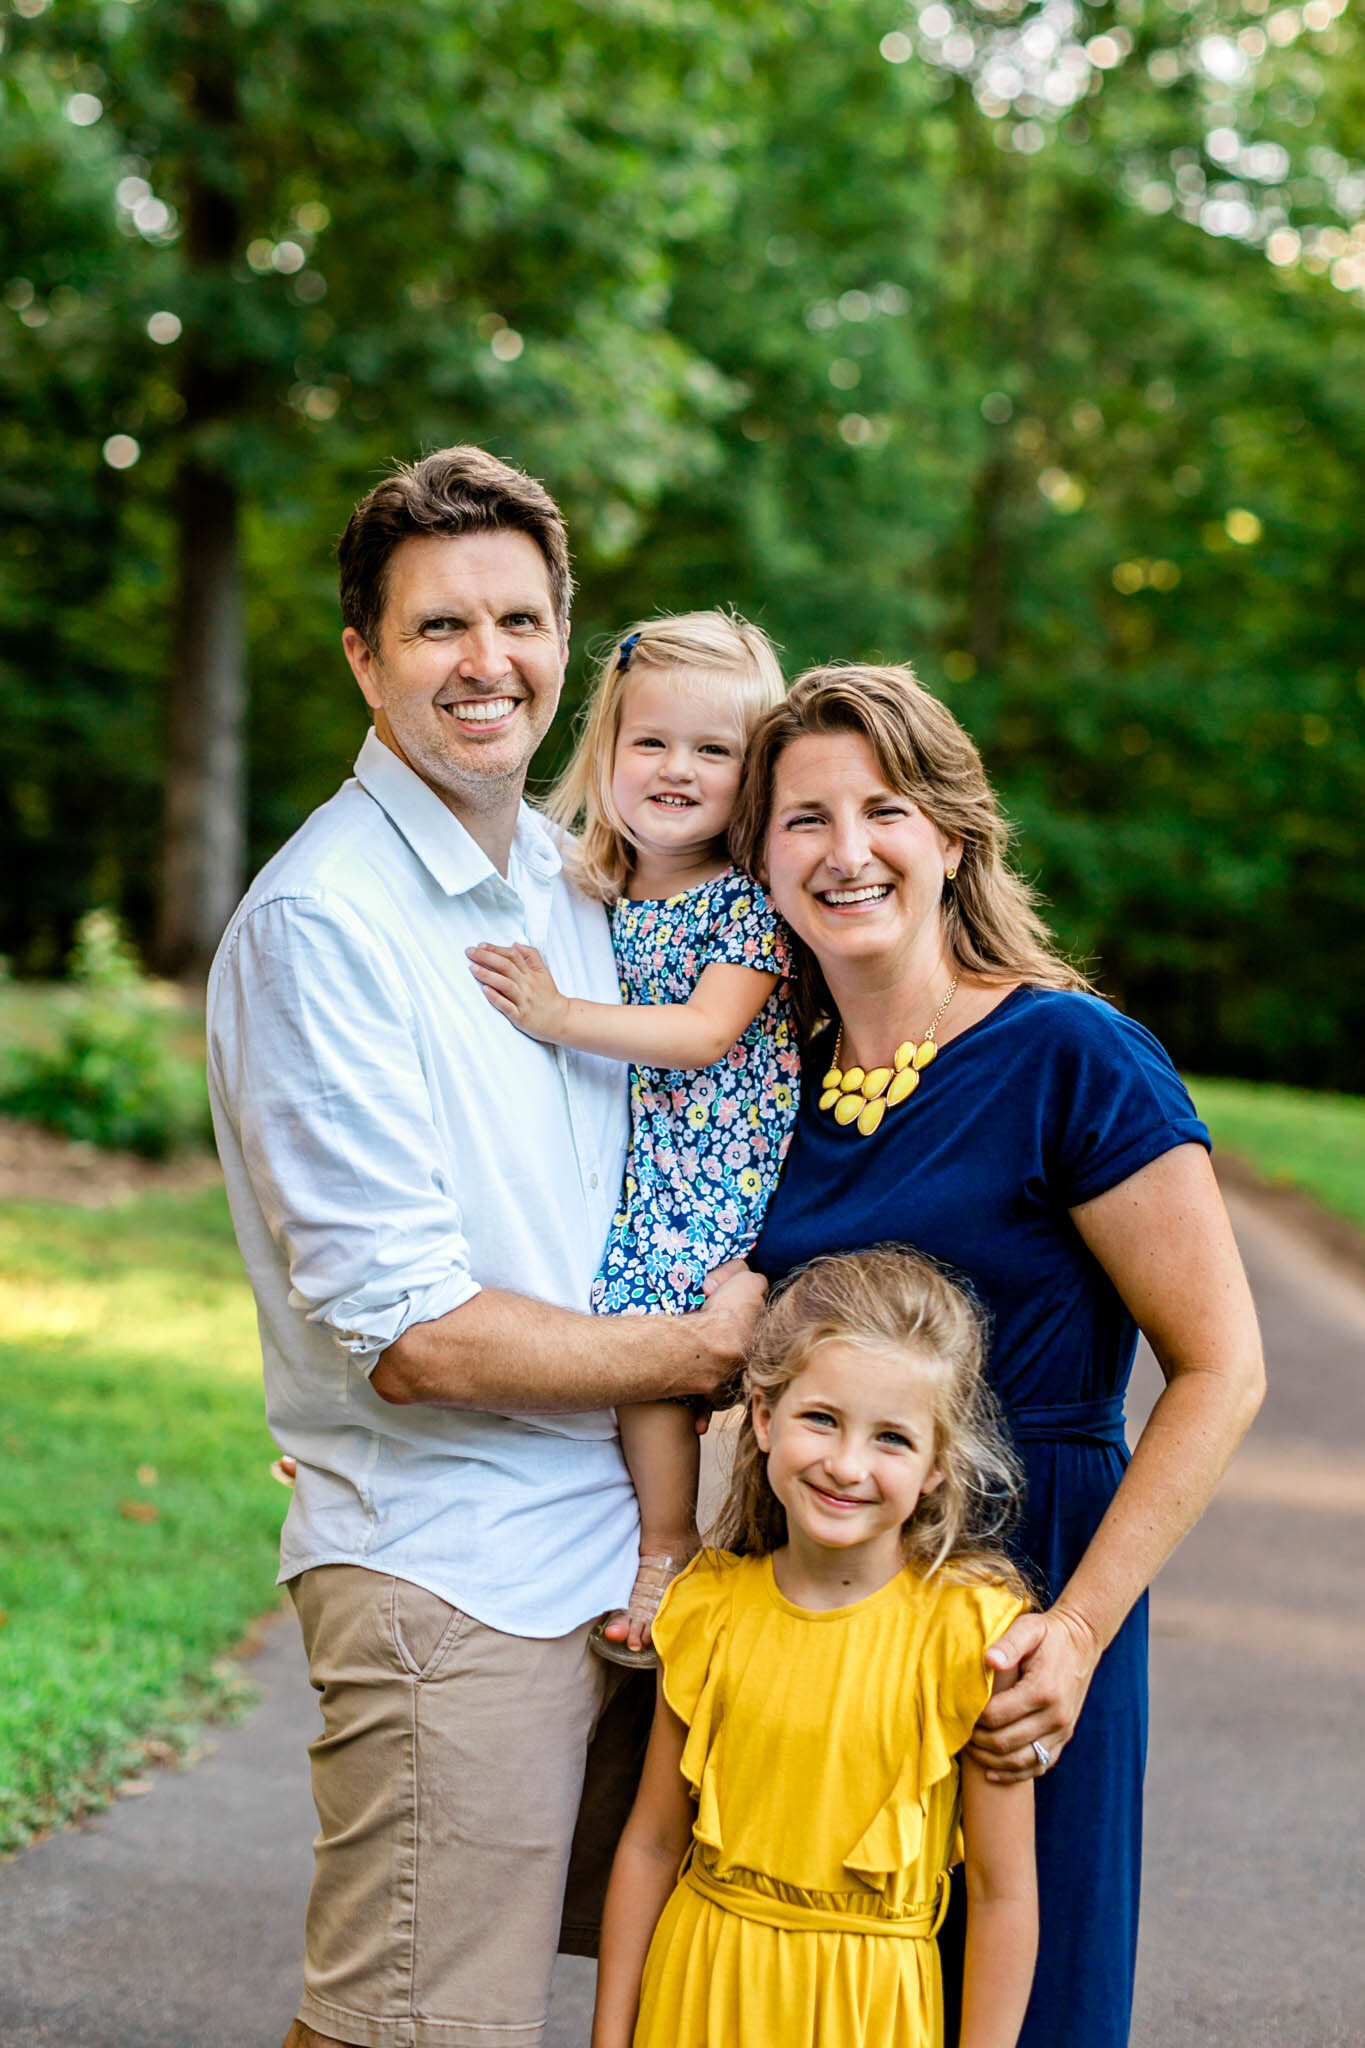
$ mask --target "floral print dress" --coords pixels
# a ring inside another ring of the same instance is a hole
[[[703,1305],[702,1280],[714,1266],[747,1252],[755,1240],[790,1140],[798,1099],[800,1059],[788,992],[789,940],[759,885],[732,868],[712,880],[665,901],[618,899],[610,916],[623,1002],[639,1006],[687,1002],[706,966],[719,962],[782,976],[756,1019],[716,1065],[691,1072],[632,1066],[630,1076],[632,1130],[623,1189],[591,1299],[597,1313],[685,1313]]]

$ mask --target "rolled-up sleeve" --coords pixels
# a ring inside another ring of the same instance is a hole
[[[218,968],[210,1047],[216,1082],[266,1226],[287,1261],[291,1306],[328,1331],[365,1373],[410,1325],[436,1319],[479,1293],[422,1062],[412,1013],[397,967],[382,938],[366,930],[348,905],[319,897],[267,899],[243,917]]]

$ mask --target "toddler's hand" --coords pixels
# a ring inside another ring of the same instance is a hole
[[[536,949],[528,945],[505,946],[486,943],[466,949],[473,973],[491,1004],[526,1034],[543,1041],[556,1042],[567,1025],[568,1004]]]

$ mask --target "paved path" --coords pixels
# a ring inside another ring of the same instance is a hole
[[[1271,1377],[1267,1403],[1213,1505],[1158,1581],[1153,1594],[1153,1702],[1135,2048],[1365,2048],[1365,1774],[1361,1766],[1360,1703],[1365,1690],[1365,1285],[1248,1199],[1230,1193],[1229,1202],[1260,1310]]]
[[[1355,1708],[1365,1674],[1365,1287],[1243,1197],[1234,1197],[1236,1222],[1261,1310],[1274,1379],[1271,1397],[1221,1496],[1160,1582],[1154,1600],[1154,1703],[1143,1943],[1133,2048],[1364,2048],[1365,2030],[1365,1806]],[[18,2048],[278,2048],[296,1994],[313,1822],[303,1751],[317,1717],[291,1618],[272,1629],[252,1668],[264,1699],[245,1726],[217,1732],[215,1753],[191,1771],[155,1774],[152,1790],[0,1867],[0,2045]],[[591,1965],[562,1965],[546,2048],[584,2048]],[[1158,1383],[1148,1360],[1134,1386],[1139,1417]]]

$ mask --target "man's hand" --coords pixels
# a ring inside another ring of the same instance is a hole
[[[694,1317],[699,1335],[704,1332],[714,1363],[714,1379],[698,1391],[714,1402],[719,1395],[723,1405],[732,1395],[733,1381],[749,1349],[767,1291],[767,1282],[740,1260],[732,1260],[708,1275],[704,1285],[706,1304]]]
[[[709,1271],[704,1277],[702,1284],[703,1292],[708,1301],[720,1287],[736,1276],[748,1274],[752,1271],[743,1258],[732,1257]]]
[[[569,1006],[537,950],[528,945],[505,946],[487,943],[466,949],[472,971],[491,1005],[528,1035],[542,1042],[561,1042],[568,1023]]]
[[[1059,1605],[1047,1611],[1022,1614],[986,1653],[986,1661],[998,1673],[996,1693],[981,1715],[965,1753],[994,1779],[1008,1783],[1037,1777],[1056,1760],[1074,1732],[1102,1647],[1082,1618]],[[1046,1766],[1031,1745],[1039,1741],[1050,1756]]]

